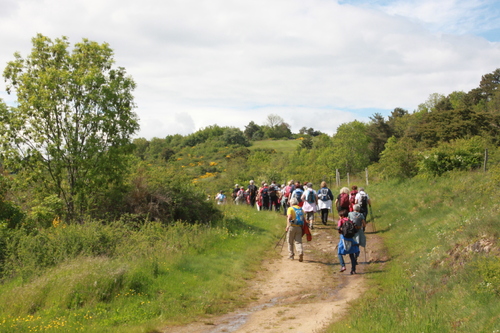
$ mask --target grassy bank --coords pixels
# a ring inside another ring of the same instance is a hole
[[[283,228],[283,217],[273,213],[258,212],[244,206],[224,206],[224,219],[210,226],[178,224],[167,228],[154,222],[135,230],[122,223],[110,225],[95,224],[60,226],[41,231],[36,237],[16,237],[19,248],[39,249],[31,253],[20,252],[18,262],[12,262],[9,269],[18,276],[0,286],[0,332],[50,332],[54,331],[71,332],[75,331],[92,332],[152,332],[157,327],[168,324],[177,324],[189,321],[196,317],[227,311],[248,300],[240,294],[247,281],[253,277],[262,257],[269,255],[269,250]],[[61,256],[84,243],[91,247],[105,242],[104,248],[94,253],[66,259],[40,258],[40,252],[46,256]],[[43,260],[56,262],[43,269],[36,269],[37,261]]]
[[[388,183],[369,187],[368,191],[372,198],[378,234],[382,236],[388,251],[389,262],[370,264],[367,275],[371,288],[362,299],[352,304],[353,309],[347,317],[330,327],[329,332],[500,332],[500,253],[499,249],[500,225],[498,221],[499,201],[498,172],[482,173],[453,173],[433,180],[415,179],[402,184]]]
[[[288,153],[293,153],[301,143],[301,140],[291,139],[293,140],[268,140],[252,141],[252,146],[248,149],[252,150],[259,149],[273,149],[279,152]]]

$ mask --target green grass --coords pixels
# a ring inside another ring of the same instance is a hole
[[[289,153],[293,153],[297,148],[301,142],[300,140],[261,140],[259,141],[253,141],[250,150],[261,149],[274,149],[278,152]]]
[[[455,173],[435,180],[415,179],[402,184],[389,183],[368,187],[368,191],[372,199],[377,228],[390,254],[390,262],[370,265],[367,276],[371,287],[361,300],[352,303],[356,315],[345,319],[331,326],[327,332],[500,332],[500,273],[499,246],[500,226],[498,222],[499,201],[495,199],[500,195],[499,190],[490,179],[493,175],[481,173]]]
[[[151,224],[139,230],[121,234],[122,242],[116,245],[113,255],[87,256],[64,261],[29,278],[11,280],[0,286],[0,332],[62,331],[105,332],[152,332],[158,327],[169,324],[181,324],[203,316],[226,312],[249,300],[241,291],[247,286],[247,281],[253,278],[262,258],[269,255],[269,250],[283,227],[283,216],[270,212],[259,212],[246,206],[224,206],[224,219],[211,227],[205,226],[180,224],[166,228],[158,224]],[[60,230],[50,229],[46,237],[59,237]],[[85,225],[73,227],[85,229]]]
[[[27,239],[17,236],[16,242],[26,242],[17,257],[7,257],[14,278],[0,285],[0,332],[75,332],[153,332],[159,327],[184,323],[214,314],[223,313],[249,301],[243,291],[250,279],[254,278],[261,259],[267,255],[281,233],[284,221],[282,216],[271,212],[258,212],[248,207],[228,205],[224,207],[224,219],[211,226],[178,224],[166,228],[153,222],[137,230],[122,224],[110,225],[92,224],[52,228],[38,231],[36,237]],[[500,264],[498,211],[500,207],[499,171],[487,173],[455,173],[435,179],[415,179],[402,183],[386,183],[367,186],[372,202],[378,233],[383,239],[388,261],[369,264],[365,275],[371,288],[360,299],[351,303],[352,311],[330,327],[327,332],[500,332]],[[71,257],[72,251],[82,246],[86,248],[85,256]]]

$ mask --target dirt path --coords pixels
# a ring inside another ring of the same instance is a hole
[[[381,240],[373,231],[371,222],[367,227],[367,248],[365,261],[365,249],[361,250],[356,275],[349,275],[350,267],[349,256],[345,256],[347,270],[340,274],[336,248],[338,241],[338,234],[334,227],[335,222],[330,222],[326,227],[320,223],[312,230],[313,238],[312,242],[304,242],[304,261],[288,260],[287,245],[280,251],[278,246],[275,258],[265,260],[262,272],[249,288],[249,292],[255,293],[257,300],[245,308],[229,314],[204,320],[186,326],[163,328],[162,333],[211,333],[228,332],[248,333],[252,332],[267,333],[321,333],[327,325],[340,317],[349,302],[359,297],[365,290],[364,274],[367,263],[380,261]]]

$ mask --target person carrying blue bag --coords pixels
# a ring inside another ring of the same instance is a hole
[[[338,224],[338,229],[340,236],[338,247],[338,256],[341,267],[340,272],[344,272],[346,269],[344,260],[343,255],[349,255],[351,262],[351,270],[350,274],[356,274],[357,259],[360,253],[359,244],[355,239],[355,236],[357,232],[356,226],[347,218],[348,212],[347,210],[342,210],[339,212],[340,218]]]

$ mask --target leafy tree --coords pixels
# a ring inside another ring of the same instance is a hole
[[[163,160],[164,158],[163,151],[169,146],[166,144],[166,140],[161,138],[153,137],[149,142],[148,148],[147,151],[147,160],[151,161],[158,160]]]
[[[406,128],[407,128],[406,124],[405,119],[408,118],[408,111],[404,109],[398,107],[393,110],[391,114],[388,118],[388,120],[387,124],[389,125],[390,131],[396,138],[399,138],[405,135]]]
[[[488,102],[494,94],[495,92],[499,90],[500,84],[500,68],[493,72],[482,76],[479,87],[472,90],[468,93],[468,95],[473,104],[484,104],[484,102]]]
[[[245,128],[244,133],[248,140],[254,140],[254,136],[256,133],[261,131],[261,127],[254,122],[252,120]]]
[[[64,201],[67,215],[70,219],[80,216],[98,203],[99,195],[123,183],[123,177],[127,169],[127,159],[123,157],[131,151],[130,137],[139,129],[132,93],[136,85],[132,78],[127,76],[124,68],[114,68],[113,52],[107,43],[100,44],[84,39],[71,50],[66,36],[53,41],[39,33],[32,41],[33,49],[24,60],[17,52],[4,70],[8,93],[16,92],[18,107],[0,113],[0,135],[4,158],[10,162],[12,168],[22,167],[29,171],[32,184],[44,186],[47,194],[55,194]]]
[[[225,130],[223,134],[223,139],[227,145],[239,145],[247,147],[251,145],[250,144],[244,134],[239,128],[231,127],[226,129]]]
[[[315,143],[315,148],[319,149],[323,149],[331,147],[332,145],[331,137],[326,134],[323,134],[319,135]]]
[[[437,104],[445,98],[445,96],[437,93],[434,93],[430,95],[426,101],[418,106],[418,111],[421,112],[429,112],[433,111]]]
[[[274,114],[270,114],[267,118],[265,124],[260,128],[264,133],[265,137],[273,139],[277,139],[288,138],[292,136],[292,132],[291,132],[289,124],[285,123],[284,119],[279,116]]]
[[[367,129],[367,134],[371,140],[369,147],[371,152],[370,156],[370,160],[374,162],[378,162],[380,153],[384,150],[384,146],[387,141],[392,135],[392,131],[390,127],[389,123],[387,123],[382,115],[377,113],[370,117],[371,121]]]
[[[312,149],[313,147],[313,141],[311,137],[304,137],[302,141],[300,145],[299,144],[299,149]]]
[[[354,121],[352,122],[343,124],[339,126],[336,133],[333,138],[333,157],[336,162],[335,168],[351,173],[360,171],[369,165],[370,149],[369,151],[370,138],[366,133],[368,125],[358,121]]]
[[[433,111],[425,114],[419,127],[419,133],[422,140],[427,146],[431,147],[435,146],[440,142],[448,142],[455,139],[471,137],[479,134],[488,128],[487,119],[483,114],[475,112],[465,104],[463,105],[459,104],[457,108],[454,108],[450,97],[445,97],[436,104]]]
[[[265,132],[265,137],[275,139],[279,139],[288,138],[292,136],[292,133],[288,124],[284,122],[282,122],[282,123],[273,127],[265,126],[263,126],[264,134]]]
[[[143,138],[137,138],[133,140],[133,144],[135,148],[135,152],[136,156],[140,158],[141,160],[145,160],[146,158],[146,154],[149,147],[149,142],[147,139]]]
[[[418,161],[417,153],[416,149],[417,145],[415,141],[409,137],[405,137],[398,140],[394,137],[390,137],[385,146],[385,150],[381,154],[380,161],[375,167],[381,176],[386,179],[401,179],[410,178],[416,175],[418,171],[417,163]]]
[[[211,125],[185,137],[184,142],[184,146],[188,146],[192,147],[205,142],[211,139],[219,139],[223,135],[226,128],[215,125]]]

